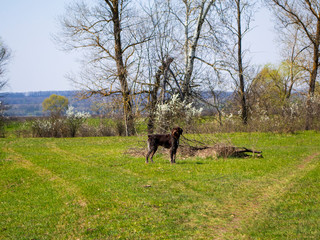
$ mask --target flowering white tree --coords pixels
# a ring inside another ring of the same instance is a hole
[[[75,137],[76,133],[80,127],[86,120],[88,118],[91,116],[88,112],[76,112],[74,109],[74,107],[70,106],[66,112],[67,120],[67,125],[68,125],[71,136],[71,137]]]
[[[200,116],[203,109],[202,108],[198,109],[193,106],[193,103],[186,103],[187,100],[181,101],[178,94],[175,94],[167,103],[163,104],[158,104],[156,107],[155,117],[156,125],[160,127],[160,131],[165,131],[172,128],[179,124],[181,126],[187,123],[188,124],[192,122],[196,118]]]

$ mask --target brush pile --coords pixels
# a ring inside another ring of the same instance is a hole
[[[245,147],[238,147],[234,146],[230,143],[222,143],[217,141],[213,139],[208,139],[204,141],[200,141],[192,139],[189,139],[183,136],[181,140],[180,149],[181,155],[187,157],[193,156],[198,157],[217,157],[215,158],[221,157],[225,158],[232,157],[238,157],[240,158],[253,156],[258,157],[262,157],[262,151],[252,150]],[[247,153],[251,153],[250,155]]]

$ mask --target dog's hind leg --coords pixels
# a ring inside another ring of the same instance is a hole
[[[152,149],[151,146],[150,140],[149,138],[147,142],[148,152],[146,156],[146,163],[148,163],[148,159],[150,155],[153,151],[153,147]]]
[[[153,147],[152,150],[150,158],[150,159],[153,164],[153,157],[156,152],[158,148],[159,147]]]
[[[153,150],[149,150],[146,156],[146,163],[148,163],[148,159],[152,151]]]
[[[157,149],[153,148],[149,150],[146,156],[146,163],[150,162],[148,160],[149,156],[152,163],[153,161],[153,156],[155,153]]]

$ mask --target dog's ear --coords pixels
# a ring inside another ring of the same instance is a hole
[[[173,130],[173,136],[177,138],[179,138],[180,134],[179,131],[175,130],[174,132]]]
[[[175,137],[179,137],[179,129],[177,128],[173,128],[171,134]]]
[[[177,128],[173,128],[172,131],[172,135],[176,137],[177,138],[179,138],[180,134],[181,136],[183,131],[180,127],[175,127]]]

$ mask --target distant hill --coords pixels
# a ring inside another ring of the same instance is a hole
[[[0,94],[4,97],[2,98],[5,103],[9,105],[9,110],[6,111],[6,115],[9,116],[23,117],[30,116],[43,116],[42,107],[42,102],[51,95],[55,94],[67,97],[69,101],[69,105],[72,105],[76,110],[81,111],[90,111],[91,106],[92,102],[91,100],[79,100],[76,96],[77,91],[39,91],[41,92],[10,93],[6,93]]]
[[[2,93],[3,98],[1,98],[5,103],[5,104],[9,105],[9,110],[6,111],[6,115],[12,117],[22,117],[43,116],[44,114],[42,110],[42,102],[51,95],[55,94],[67,97],[69,101],[69,105],[71,105],[78,111],[85,111],[95,115],[99,113],[92,111],[92,107],[93,103],[98,102],[107,102],[111,101],[111,97],[107,99],[100,96],[96,96],[89,99],[80,100],[76,97],[77,91],[41,91],[39,92]],[[232,94],[232,92],[222,92],[218,92],[220,98],[224,103]],[[202,98],[206,99],[210,101],[212,97],[210,93],[205,91],[201,93]],[[206,110],[206,106],[201,106]]]

